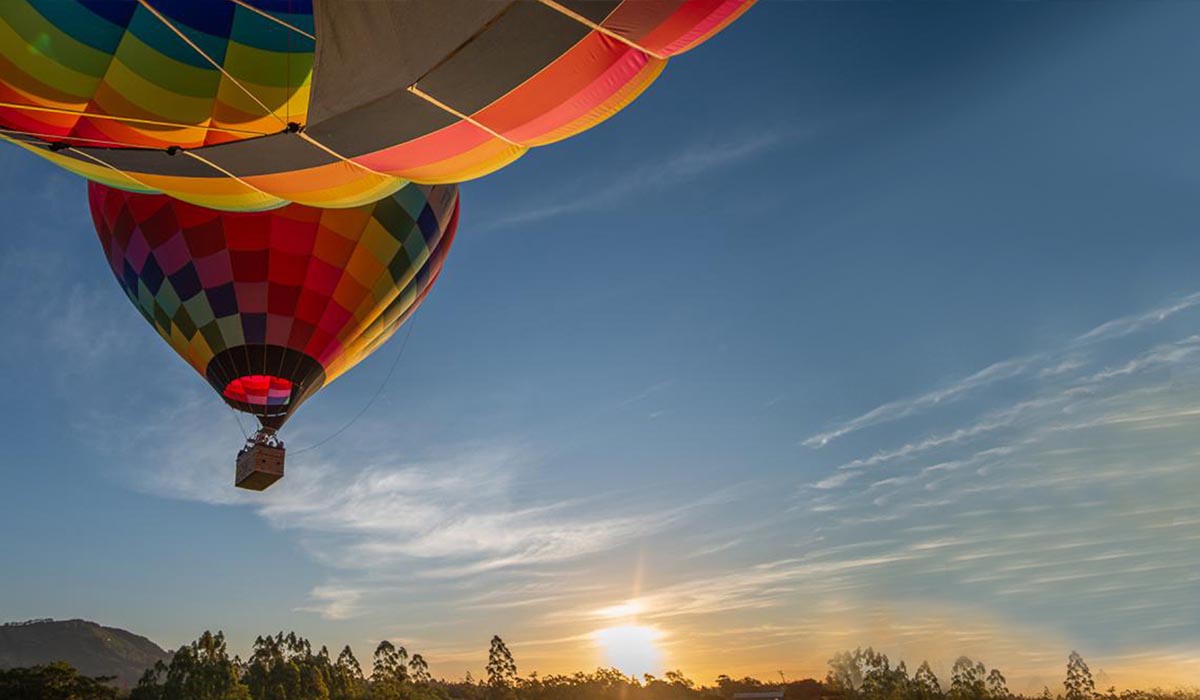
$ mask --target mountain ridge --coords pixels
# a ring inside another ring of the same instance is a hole
[[[169,661],[171,654],[146,637],[115,627],[104,626],[84,619],[54,620],[49,618],[0,624],[0,668],[4,669],[39,665],[57,661],[65,661],[87,676],[115,676],[117,685],[126,689],[135,685],[145,670],[160,660]]]

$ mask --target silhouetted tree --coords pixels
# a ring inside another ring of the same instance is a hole
[[[838,652],[828,661],[829,670],[826,674],[826,684],[837,692],[846,695],[857,696],[859,687],[863,685],[863,672],[858,667],[858,659],[864,651],[857,648],[852,652]]]
[[[974,662],[966,656],[960,656],[953,665],[950,695],[953,700],[987,700],[986,674],[987,670],[984,664]]]
[[[393,682],[401,684],[408,680],[408,672],[407,668],[408,654],[407,650],[402,646],[397,647],[387,640],[382,640],[374,652],[373,663],[372,682]]]
[[[489,688],[488,697],[494,700],[505,700],[515,697],[513,689],[517,682],[517,667],[511,653],[504,641],[496,634],[491,640],[488,661],[486,668]]]
[[[366,695],[365,683],[361,667],[351,648],[347,644],[339,655],[333,669],[332,680],[329,690],[331,700],[358,700]]]
[[[1066,700],[1092,700],[1095,696],[1095,685],[1090,669],[1079,654],[1073,650],[1069,656],[1067,667],[1067,674],[1064,684]]]
[[[860,694],[864,700],[900,700],[907,695],[909,681],[906,666],[902,660],[895,668],[892,668],[886,655],[869,648],[862,654],[861,665],[863,679]]]
[[[723,674],[717,677],[716,682],[719,693],[724,698],[732,698],[737,694],[741,693],[761,691],[764,685],[761,681],[748,677],[744,677],[740,679],[735,679]]]
[[[851,652],[840,652],[830,659],[826,683],[833,691],[845,697],[866,700],[897,700],[905,697],[911,692],[909,686],[911,682],[908,676],[906,665],[902,662],[893,668],[887,656],[869,647],[865,649],[858,648]]]
[[[762,691],[781,686],[752,678],[720,675],[710,687],[698,687],[678,670],[636,679],[614,669],[599,669],[591,673],[519,677],[512,655],[498,636],[493,638],[489,652],[487,684],[476,683],[468,672],[464,681],[433,680],[423,657],[384,641],[375,651],[372,679],[364,680],[361,666],[349,647],[345,647],[334,662],[324,646],[314,655],[310,642],[291,633],[256,638],[253,654],[244,665],[227,656],[223,635],[207,633],[178,651],[170,664],[159,663],[147,671],[128,697],[134,700],[395,700],[731,700],[737,693]],[[839,653],[831,660],[827,684],[811,679],[782,684],[785,700],[1014,700],[1001,672],[961,656],[953,666],[950,692],[945,694],[928,663],[923,662],[910,680],[903,660],[893,666],[887,656],[870,648]],[[1090,672],[1078,654],[1072,653],[1068,666],[1067,696],[1054,696],[1047,687],[1040,700],[1200,700],[1200,693],[1192,691],[1130,690],[1096,694]],[[115,700],[113,688],[81,681],[72,694],[37,694],[28,678],[47,672],[33,669],[0,672],[0,700]],[[50,672],[68,679],[73,670]]]
[[[860,694],[865,700],[885,700],[889,695],[891,676],[890,662],[887,656],[868,647],[860,656],[859,663],[862,679]]]
[[[80,675],[76,669],[63,661],[26,668],[0,670],[0,698],[27,700],[116,700],[118,690],[109,684],[114,677],[91,677]]]
[[[379,644],[375,652],[372,676],[366,685],[367,691],[366,696],[372,700],[443,700],[447,698],[448,683],[443,682],[435,685],[428,671],[428,664],[420,654],[413,654],[411,660],[404,646],[395,646],[385,640]]]
[[[917,670],[910,685],[910,691],[914,700],[941,700],[943,696],[939,681],[931,669],[927,661],[923,661]]]
[[[992,700],[1009,700],[1011,694],[1007,687],[1006,680],[999,669],[992,668],[986,679],[987,691],[988,697]]]
[[[431,679],[427,663],[421,654],[414,653],[409,662],[409,675],[413,683],[422,684],[427,684]]]
[[[167,664],[160,660],[145,671],[134,688],[130,691],[130,700],[163,700],[163,689],[162,685],[167,672]]]
[[[130,695],[131,700],[251,700],[247,686],[241,683],[239,665],[229,658],[223,633],[213,634],[207,630],[196,641],[182,647],[175,653],[169,664],[158,663],[146,671]]]
[[[517,668],[512,655],[503,640],[496,634],[491,641],[487,666],[488,684],[493,687],[512,687],[515,683],[517,676]]]
[[[378,680],[394,677],[396,668],[398,664],[395,647],[389,640],[383,640],[377,646],[373,655],[372,680]]]
[[[353,692],[360,689],[341,682],[343,669],[337,668],[331,659],[328,649],[324,646],[314,655],[309,641],[290,632],[286,635],[281,632],[276,635],[256,638],[253,653],[243,667],[242,681],[248,689],[252,700],[351,700],[358,700],[363,694]],[[354,665],[361,681],[361,671],[354,660]]]
[[[828,662],[828,671],[824,682],[835,691],[847,697],[856,698],[863,681],[863,675],[861,663],[864,653],[861,648],[857,648],[852,652],[845,651],[835,654]],[[869,647],[866,653],[873,653]]]
[[[683,674],[680,670],[670,670],[665,672],[664,677],[666,682],[670,685],[679,688],[685,688],[689,689],[694,688],[694,682]]]

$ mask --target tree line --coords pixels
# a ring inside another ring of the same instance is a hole
[[[318,700],[732,700],[742,692],[782,691],[784,700],[1200,700],[1200,692],[1183,690],[1097,690],[1090,669],[1079,654],[1071,651],[1061,692],[1046,689],[1031,697],[1012,694],[1002,672],[963,656],[956,660],[945,688],[926,661],[910,676],[904,660],[893,666],[886,655],[869,648],[838,653],[829,661],[827,677],[778,683],[719,675],[711,685],[699,685],[676,670],[657,676],[630,677],[615,669],[540,676],[535,671],[520,677],[514,657],[499,635],[492,638],[484,677],[476,681],[469,672],[462,680],[434,679],[423,656],[387,641],[380,642],[369,659],[369,675],[348,645],[334,657],[324,645],[316,651],[307,639],[291,633],[256,638],[249,659],[230,656],[223,633],[207,633],[176,651],[169,662],[157,662],[126,695],[111,685],[112,677],[85,677],[64,663],[0,672],[0,697],[27,700]]]
[[[1072,651],[1068,657],[1061,693],[1044,686],[1041,693],[1031,697],[1012,693],[1002,672],[964,656],[958,657],[952,667],[948,687],[944,688],[927,661],[923,661],[911,677],[903,660],[892,667],[887,655],[869,648],[838,653],[828,662],[829,669],[823,684],[826,694],[848,700],[1200,700],[1200,691],[1179,689],[1126,690],[1118,693],[1114,686],[1103,692],[1097,691],[1090,668],[1078,652]]]

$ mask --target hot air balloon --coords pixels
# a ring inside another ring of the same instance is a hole
[[[132,191],[165,193],[199,205],[233,211],[263,210],[293,202],[322,207],[354,207],[388,196],[409,181],[430,184],[460,182],[492,172],[533,148],[575,135],[607,119],[633,101],[660,74],[669,58],[695,47],[735,20],[755,0],[377,0],[3,0],[0,4],[0,136],[93,181]]]
[[[283,475],[284,448],[276,433],[306,399],[372,353],[404,323],[428,294],[442,267],[456,230],[460,205],[456,185],[408,186],[376,202],[352,208],[324,209],[292,204],[267,212],[220,212],[162,195],[133,193],[90,182],[89,197],[94,223],[107,260],[126,295],[165,341],[201,375],[231,408],[256,416],[262,427],[239,454],[236,485],[261,491]]]
[[[282,475],[284,450],[276,432],[304,401],[382,344],[421,302],[440,270],[456,228],[458,205],[457,183],[495,171],[529,150],[582,132],[621,111],[654,81],[670,58],[701,44],[737,18],[753,0],[0,0],[0,137],[87,178],[96,229],[119,283],[143,315],[234,409],[256,415],[262,427],[239,456],[238,486],[263,489]]]

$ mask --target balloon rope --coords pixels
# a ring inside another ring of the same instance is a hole
[[[250,136],[260,136],[271,135],[271,132],[260,131],[229,127],[193,124],[135,117],[98,113],[81,110],[4,101],[0,101],[0,107],[22,111],[38,112],[83,117],[91,119],[115,121],[133,124],[210,131],[217,131]],[[101,140],[88,138],[83,140],[96,141]],[[72,138],[67,135],[55,138]],[[124,146],[128,144],[118,144]]]
[[[281,19],[242,0],[229,0],[232,2],[288,29],[295,33],[300,34],[312,40],[316,40],[315,35],[301,29]],[[289,13],[291,13],[291,6],[289,2]]]
[[[239,429],[242,433],[245,439],[249,440],[249,435],[242,424],[240,419],[239,412],[231,406],[228,406],[233,414],[238,425]]]
[[[290,125],[292,122],[290,115],[290,108],[292,93],[290,88],[291,68],[292,42],[292,36],[290,33],[287,37],[287,50],[285,58],[285,83],[286,87],[285,96],[286,121]],[[288,13],[291,14],[292,6],[291,0],[288,0]],[[315,47],[314,49],[314,58],[315,56]]]
[[[208,166],[221,173],[225,176],[239,183],[247,188],[272,199],[280,200],[280,198],[253,185],[235,174],[212,161],[205,158],[192,151],[184,150],[180,152]]]
[[[300,138],[333,157],[349,165],[360,169],[370,174],[377,176],[394,180],[401,180],[403,179],[385,172],[375,170],[351,158],[345,156],[341,154],[317,140],[305,131],[301,130],[296,133]]]
[[[439,100],[430,94],[425,92],[414,83],[407,88],[409,92],[436,107],[486,132],[492,136],[509,144],[522,148],[527,147],[510,139],[467,114],[460,111]]]
[[[412,335],[415,324],[415,318],[411,318],[408,324],[408,330],[385,377],[372,397],[352,419],[332,434],[317,443],[290,452],[292,456],[315,449],[334,439],[351,427],[357,420],[363,416],[383,392],[397,367]]]
[[[66,141],[71,140],[104,145],[120,148],[141,148],[134,145],[110,140],[87,137],[80,137],[54,134],[7,128],[0,128],[0,134],[9,136],[30,137],[44,142],[48,144],[58,141]],[[21,143],[29,143],[27,140]]]
[[[666,60],[667,57],[651,51],[622,35],[590,20],[584,16],[564,6],[555,0],[538,0],[541,4],[562,14],[608,37],[659,60]]]
[[[157,191],[157,189],[139,180],[131,175],[127,172],[118,168],[88,152],[77,149],[69,146],[66,150],[92,161],[117,173],[134,183],[143,190],[152,191]],[[31,146],[26,147],[33,148]]]
[[[139,4],[152,14],[168,28],[187,44],[253,101],[268,115],[278,120],[286,126],[286,121],[264,103],[251,91],[228,72],[223,65],[216,61],[177,27],[165,16],[151,5],[148,0],[138,0]]]

